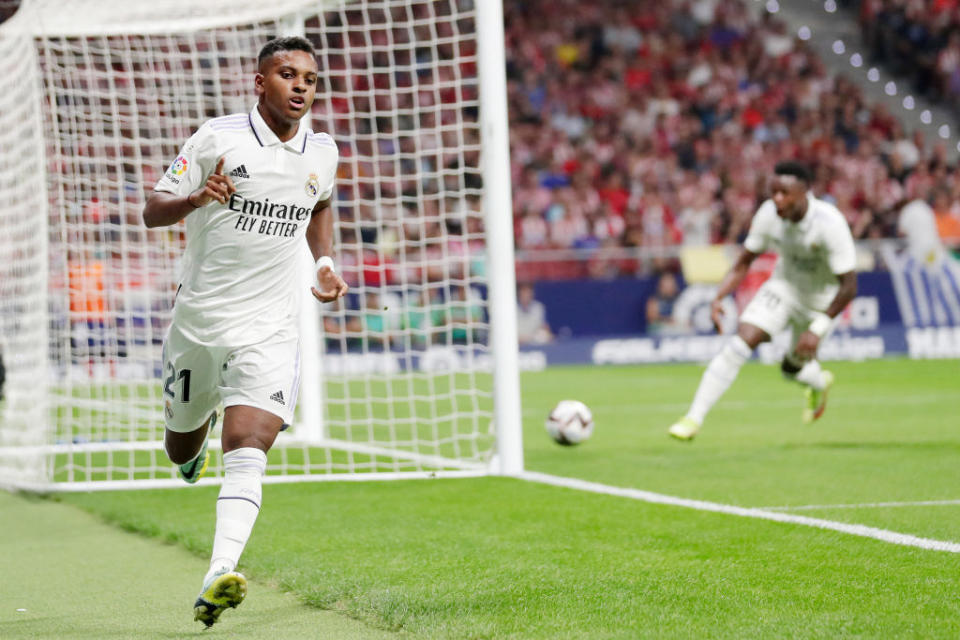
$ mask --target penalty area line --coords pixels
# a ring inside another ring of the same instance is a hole
[[[846,523],[756,508],[750,508],[678,497],[635,489],[618,487],[576,479],[529,471],[524,471],[516,477],[529,481],[578,490],[632,499],[650,503],[667,505],[738,516],[806,526],[874,539],[893,544],[930,550],[960,553],[960,543],[926,538],[863,525]]]

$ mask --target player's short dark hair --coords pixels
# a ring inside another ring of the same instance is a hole
[[[303,51],[315,57],[315,52],[311,43],[305,38],[297,36],[289,36],[275,38],[267,42],[262,48],[258,56],[258,68],[263,62],[279,52],[292,51]]]
[[[774,174],[781,176],[792,176],[801,181],[809,185],[812,179],[810,170],[802,163],[794,161],[781,161],[775,165]]]

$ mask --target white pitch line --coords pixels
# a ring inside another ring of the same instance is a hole
[[[783,506],[760,507],[760,509],[775,511],[825,510],[830,509],[855,509],[901,507],[928,506],[941,506],[960,505],[960,499],[953,499],[949,500],[908,501],[900,502],[882,502],[847,504],[838,504]]]
[[[870,538],[893,544],[954,553],[960,553],[960,543],[919,537],[863,525],[845,523],[755,508],[749,508],[677,497],[629,488],[622,488],[576,479],[529,471],[524,471],[518,477],[525,480],[573,489],[639,500],[644,502],[677,506],[699,510],[800,525],[836,531],[847,534]]]

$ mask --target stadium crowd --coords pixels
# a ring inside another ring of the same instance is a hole
[[[845,4],[857,9],[863,39],[874,63],[882,64],[896,74],[909,79],[918,93],[952,106],[960,92],[960,3],[956,0],[846,0]]]
[[[625,246],[657,247],[742,241],[764,188],[759,179],[781,158],[805,160],[815,170],[815,192],[835,202],[847,216],[856,238],[894,237],[900,207],[918,197],[932,201],[947,230],[960,225],[960,181],[943,144],[911,132],[882,105],[868,105],[858,87],[843,76],[830,76],[815,52],[766,13],[761,17],[741,0],[680,0],[634,3],[584,3],[571,0],[536,0],[506,3],[506,25],[516,238],[519,249]]]
[[[611,255],[598,249],[638,248],[669,256],[677,247],[742,241],[764,189],[762,179],[779,159],[792,158],[809,163],[816,175],[814,191],[841,207],[857,238],[894,238],[901,209],[909,201],[928,200],[947,244],[960,245],[960,180],[943,143],[925,139],[879,105],[868,104],[854,82],[830,75],[815,52],[770,15],[759,12],[746,0],[523,0],[504,0],[515,238],[522,257],[546,249],[577,250],[593,256],[570,270],[535,261],[519,265],[519,278],[636,275],[665,265]],[[339,267],[356,292],[342,321],[328,328],[330,335],[380,323],[407,328],[415,323],[454,326],[459,316],[473,317],[485,262],[479,171],[481,145],[477,118],[475,44],[455,19],[426,23],[443,3],[417,5],[417,28],[387,36],[389,29],[367,28],[372,41],[345,35],[362,32],[370,13],[344,11],[344,25],[328,20],[329,32],[309,31],[324,55],[327,99],[315,104],[315,127],[331,130],[342,150],[341,174],[338,181]],[[67,225],[71,252],[59,251],[52,281],[64,292],[62,304],[75,324],[98,328],[106,311],[130,306],[131,291],[150,290],[158,295],[139,300],[131,327],[142,321],[146,333],[158,333],[152,319],[169,306],[181,239],[141,227],[142,191],[150,189],[188,130],[164,131],[162,162],[152,133],[144,139],[151,153],[135,153],[125,140],[109,139],[104,149],[122,149],[124,158],[110,157],[80,144],[116,135],[104,102],[102,119],[89,126],[81,120],[63,155],[50,167],[57,180],[83,187],[52,204]],[[862,0],[865,29],[894,9],[940,26],[956,23],[956,0]],[[78,72],[57,86],[57,103],[91,107],[92,82],[105,83],[100,63],[78,62]],[[365,317],[362,289],[392,287],[405,306],[421,306],[428,312],[416,318]],[[960,40],[947,28],[934,57],[948,59]],[[106,194],[93,191],[94,175],[121,187]],[[423,342],[464,340],[450,333],[419,338]],[[228,93],[241,92],[239,76],[224,79]],[[155,68],[117,69],[152,79]],[[118,246],[143,247],[123,254],[114,251]],[[141,157],[144,164],[135,168],[128,157]],[[144,284],[125,281],[137,273]],[[200,66],[214,64],[201,55]]]

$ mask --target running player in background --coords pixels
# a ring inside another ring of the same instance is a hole
[[[300,37],[273,39],[261,49],[255,81],[257,103],[251,111],[207,120],[187,142],[148,200],[142,215],[147,227],[169,226],[186,218],[187,245],[171,324],[163,344],[165,436],[164,449],[186,483],[196,483],[208,465],[207,438],[216,421],[218,404],[224,405],[222,437],[224,476],[219,498],[211,564],[194,607],[195,619],[211,627],[226,608],[238,606],[246,594],[246,579],[235,569],[260,510],[267,453],[280,431],[292,422],[299,384],[298,267],[304,237],[316,262],[318,284],[311,292],[321,302],[338,300],[348,288],[333,266],[333,214],[330,207],[338,158],[337,148],[329,134],[314,134],[304,121],[316,94],[318,68],[310,42]]]
[[[730,339],[708,365],[687,414],[669,428],[669,435],[682,440],[690,440],[697,434],[707,413],[735,380],[741,367],[757,346],[788,327],[792,333],[791,347],[781,364],[782,375],[806,386],[806,403],[802,415],[803,422],[809,423],[821,417],[826,405],[827,393],[834,380],[833,374],[822,369],[816,357],[819,344],[832,330],[836,318],[856,295],[855,248],[849,227],[842,213],[836,207],[809,194],[810,174],[802,164],[783,161],[775,166],[771,187],[771,198],[761,204],[755,215],[738,259],[722,281],[711,307],[711,317],[719,333],[722,325],[722,299],[737,289],[755,258],[768,250],[780,254],[773,273],[740,315],[737,335]]]

